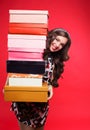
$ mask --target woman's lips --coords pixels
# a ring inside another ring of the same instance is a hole
[[[58,49],[57,48],[53,46],[52,49],[54,50]]]

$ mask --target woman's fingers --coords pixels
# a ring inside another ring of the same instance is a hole
[[[53,88],[50,84],[48,87],[49,97],[48,95],[48,100],[50,100],[52,98],[53,94]]]

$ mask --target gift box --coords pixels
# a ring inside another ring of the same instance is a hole
[[[19,102],[47,102],[48,94],[48,87],[47,83],[42,83],[44,84],[40,87],[35,86],[37,87],[29,86],[31,87],[24,86],[26,87],[20,86],[9,86],[8,80],[7,79],[6,85],[4,87],[4,97],[5,101],[10,101],[14,102],[12,101]]]
[[[42,75],[45,73],[45,61],[43,61],[43,52],[46,47],[46,42],[48,27],[48,11],[40,10],[42,11],[36,10],[9,10],[9,31],[7,45],[8,43],[8,58],[6,62],[6,68],[7,74],[12,73],[15,75],[15,73],[27,75],[27,74]],[[9,79],[7,76],[5,87],[4,85],[4,97],[5,101],[18,102],[47,102],[48,94],[48,86],[45,82],[44,84],[42,79],[33,79],[35,78],[30,79],[26,76],[25,78],[17,78],[13,77]],[[22,31],[23,29],[23,33]]]
[[[29,73],[34,74],[44,74],[45,72],[45,61],[23,61],[11,60],[7,60],[7,67],[6,65],[8,74],[9,72],[12,73],[28,73],[31,74]]]

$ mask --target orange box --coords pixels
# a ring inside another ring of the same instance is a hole
[[[4,88],[4,97],[5,101],[10,101],[14,102],[12,101],[19,102],[47,102],[48,94],[48,87],[47,83],[44,83],[42,87],[35,87],[29,86],[31,87],[24,86],[26,87],[18,86],[9,86],[8,81],[7,79],[7,82]]]

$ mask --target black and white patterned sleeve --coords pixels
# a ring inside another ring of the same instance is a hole
[[[43,78],[43,82],[47,82],[49,86],[50,84],[51,86],[51,82],[53,74],[53,67],[52,58],[47,58],[49,59],[45,61],[45,72]]]

